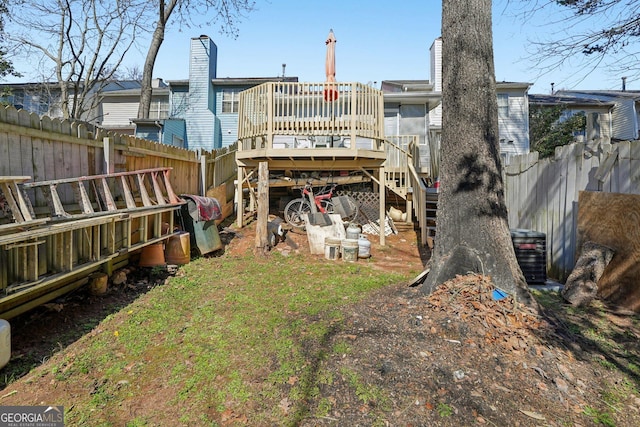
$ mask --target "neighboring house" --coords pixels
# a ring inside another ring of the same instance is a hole
[[[528,93],[531,83],[521,82],[506,82],[496,82],[498,109],[500,151],[503,158],[507,158],[512,155],[528,153],[530,148],[529,133],[529,120]],[[442,38],[437,38],[430,47],[431,75],[433,90],[441,94],[442,89]],[[439,147],[442,128],[442,112],[443,104],[430,111],[430,143]]]
[[[434,86],[425,80],[386,80],[381,83],[384,100],[384,130],[386,138],[393,141],[395,136],[406,135],[417,135],[420,155],[420,168],[423,173],[430,170],[430,163],[431,155],[429,147],[430,114],[440,103],[441,97],[439,92],[434,91]]]
[[[0,84],[0,103],[11,105],[18,109],[22,109],[43,116],[48,116],[52,118],[58,118],[62,117],[60,94],[61,92],[58,83],[51,82],[45,83],[28,83],[6,84]]]
[[[629,91],[623,90],[619,91],[597,90],[562,90],[556,92],[556,95],[568,96],[613,103],[613,107],[611,111],[611,133],[610,137],[612,141],[619,141],[640,139],[640,91]]]
[[[189,80],[168,81],[169,91],[169,118],[163,122],[163,143],[182,146],[189,149],[201,149],[210,150],[229,146],[237,141],[239,92],[269,81],[283,81],[298,82],[297,78],[272,77],[260,78],[217,78],[217,46],[207,35],[191,38],[189,73]],[[143,122],[136,121],[138,135]],[[146,121],[147,128],[152,128],[151,123]]]
[[[149,118],[154,129],[146,132],[137,128],[135,121],[138,112],[141,89],[141,82],[134,80],[116,81],[108,83],[100,94],[100,101],[94,115],[93,122],[98,126],[115,133],[133,135],[159,142],[163,142],[161,137],[163,133],[158,131],[161,121],[169,117],[169,87],[160,79],[153,79],[152,84],[152,100]]]
[[[149,119],[137,119],[141,88],[140,81],[110,81],[99,94],[98,106],[84,115],[86,121],[115,133],[134,135],[141,138],[189,149],[216,149],[231,145],[237,140],[239,92],[269,81],[298,82],[297,77],[235,78],[217,78],[217,46],[207,35],[201,35],[190,40],[189,79],[165,82],[161,79],[154,79]],[[61,118],[59,97],[60,91],[55,83],[40,84],[29,83],[25,84],[1,84],[0,89],[7,92],[0,100],[26,110],[56,118]]]
[[[561,106],[564,110],[561,120],[577,114],[583,114],[586,119],[586,124],[585,129],[574,134],[576,138],[576,142],[611,142],[612,136],[612,114],[614,109],[615,103],[611,101],[604,101],[585,97],[573,96],[556,93],[552,95],[536,94],[529,94],[529,106],[553,107],[556,106]]]

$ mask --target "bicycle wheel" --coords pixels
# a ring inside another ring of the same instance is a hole
[[[285,207],[284,212],[284,217],[286,222],[292,226],[299,229],[304,229],[305,223],[303,218],[303,214],[308,214],[311,212],[311,208],[310,203],[300,198],[291,200]]]

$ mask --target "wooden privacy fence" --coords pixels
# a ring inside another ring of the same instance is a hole
[[[108,274],[127,263],[130,253],[172,236],[174,215],[183,202],[176,194],[205,194],[206,190],[237,175],[235,162],[230,150],[196,152],[124,135],[117,135],[80,123],[44,118],[12,107],[0,108],[0,318],[10,318],[87,283],[87,275],[100,269]],[[222,204],[234,197],[223,192],[217,196],[224,198]]]
[[[34,182],[119,172],[126,172],[164,167],[172,168],[171,183],[177,194],[205,194],[206,189],[217,186],[238,175],[233,154],[236,146],[219,150],[197,152],[125,135],[114,134],[81,122],[74,122],[43,117],[9,106],[0,109],[0,176],[30,176]],[[28,195],[34,197],[34,208],[37,212],[47,204],[42,196],[31,191]],[[73,200],[72,191],[61,191],[60,198],[65,203]]]
[[[510,227],[535,230],[546,234],[547,248],[547,267],[548,275],[564,282],[574,267],[576,256],[578,201],[579,192],[583,190],[615,193],[640,194],[640,141],[625,141],[614,143],[599,143],[589,144],[577,143],[557,148],[554,157],[540,160],[537,152],[512,157],[510,163],[504,167],[505,188]]]

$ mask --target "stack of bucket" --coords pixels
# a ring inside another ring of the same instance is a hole
[[[325,237],[325,258],[329,260],[337,260],[341,256],[343,261],[348,262],[354,262],[361,258],[366,258],[370,257],[370,252],[371,244],[366,235],[361,234],[361,228],[356,224],[350,224],[346,230],[346,238],[342,239],[335,237]]]

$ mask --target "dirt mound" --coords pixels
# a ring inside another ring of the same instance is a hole
[[[343,329],[336,333],[330,346],[346,345],[344,356],[323,361],[322,369],[337,373],[333,382],[322,387],[319,395],[313,399],[311,412],[317,412],[324,402],[332,402],[333,411],[328,411],[326,417],[313,418],[302,425],[358,425],[455,426],[468,425],[531,426],[600,425],[634,426],[640,423],[637,372],[630,381],[619,371],[599,362],[612,358],[576,335],[570,336],[557,319],[538,316],[530,309],[515,302],[511,297],[493,293],[494,288],[486,277],[472,275],[457,278],[443,285],[430,296],[423,295],[419,289],[402,286],[386,289],[350,310]],[[630,342],[636,358],[638,345]]]

